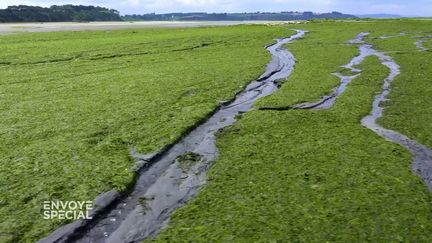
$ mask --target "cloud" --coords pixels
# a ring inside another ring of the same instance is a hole
[[[181,4],[192,6],[198,6],[213,5],[219,2],[220,1],[212,0],[178,0],[175,2],[177,2]]]
[[[141,3],[141,1],[139,0],[129,0],[128,2],[130,5],[131,6],[135,7],[140,5]]]

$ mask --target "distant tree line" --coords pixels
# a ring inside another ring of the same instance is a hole
[[[0,22],[58,22],[81,21],[121,21],[122,19],[118,11],[117,10],[100,7],[76,5],[65,5],[59,6],[55,5],[48,8],[33,6],[18,5],[20,6],[10,6],[5,9],[0,9]]]
[[[70,5],[62,5],[60,6],[54,5],[48,8],[33,6],[20,5],[18,6],[10,6],[5,9],[0,9],[0,22],[42,22],[97,21],[120,21],[124,20],[129,21],[236,21],[259,20],[274,20],[278,21],[295,20],[325,19],[344,18],[356,18],[356,16],[344,14],[337,12],[326,13],[300,12],[281,12],[277,13],[267,12],[243,13],[205,13],[201,12],[191,13],[180,13],[158,14],[153,13],[140,15],[131,15],[121,16],[117,10],[94,6]]]
[[[127,15],[123,17],[124,20],[131,21],[137,21],[141,20],[148,21],[236,21],[259,20],[273,20],[278,21],[299,20],[322,19],[349,18],[357,18],[356,16],[352,15],[343,14],[339,12],[324,13],[302,12],[282,12],[276,13],[266,12],[244,13],[207,13],[198,12],[194,13],[179,13],[157,14],[153,13],[149,14],[137,15]]]

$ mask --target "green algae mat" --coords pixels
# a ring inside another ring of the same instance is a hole
[[[400,132],[428,147],[432,148],[432,84],[432,52],[418,47],[419,39],[425,49],[432,48],[430,20],[370,20],[366,21],[313,21],[302,24],[273,26],[253,25],[226,27],[37,33],[0,36],[0,242],[33,242],[47,236],[61,226],[72,221],[65,219],[47,220],[43,218],[43,202],[48,201],[92,201],[100,194],[111,190],[126,191],[133,185],[136,175],[131,151],[135,149],[142,154],[151,153],[175,142],[214,111],[220,103],[231,99],[250,82],[262,74],[272,57],[263,47],[277,39],[294,35],[293,28],[310,31],[304,37],[286,46],[297,60],[292,74],[275,94],[262,99],[255,105],[256,109],[241,116],[236,124],[218,134],[219,157],[209,171],[207,183],[196,197],[174,213],[167,228],[149,241],[180,242],[426,242],[432,241],[432,195],[427,186],[412,170],[413,155],[403,147],[388,141],[361,125],[361,119],[370,113],[375,95],[379,94],[389,71],[376,57],[369,57],[357,67],[363,69],[329,110],[259,110],[260,107],[285,107],[306,102],[314,102],[331,93],[341,80],[332,74],[338,72],[349,75],[350,71],[342,67],[359,53],[358,46],[346,44],[362,32],[371,33],[364,41],[393,58],[400,66],[400,73],[392,83],[384,114],[379,122],[383,127]]]

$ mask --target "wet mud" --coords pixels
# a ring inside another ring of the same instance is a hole
[[[307,31],[299,31],[295,35],[285,39],[278,39],[276,43],[265,48],[272,54],[272,60],[268,65],[265,73],[259,78],[251,83],[230,102],[222,102],[220,108],[214,112],[212,116],[185,136],[178,142],[162,151],[149,155],[140,155],[133,150],[132,154],[138,161],[136,169],[139,175],[131,193],[127,195],[108,198],[112,203],[105,208],[105,212],[99,215],[92,220],[88,221],[86,226],[82,221],[79,228],[72,228],[68,225],[58,230],[52,235],[40,241],[42,242],[139,242],[147,238],[157,235],[168,223],[172,213],[196,195],[206,182],[206,173],[218,156],[218,150],[216,146],[216,137],[218,132],[225,128],[234,124],[238,115],[250,111],[257,100],[273,93],[279,89],[279,81],[290,76],[294,68],[295,59],[291,52],[284,49],[284,45],[303,37]]]

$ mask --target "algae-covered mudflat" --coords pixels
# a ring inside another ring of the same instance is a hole
[[[217,26],[226,26],[246,24],[258,24],[287,23],[291,21],[149,21],[151,22],[141,21],[136,22],[130,21],[123,21],[119,22],[70,22],[26,23],[0,23],[0,35],[5,34],[28,32],[42,32],[65,31],[76,31],[114,30],[129,29],[150,28],[179,28],[194,27]]]
[[[430,20],[313,21],[297,24],[273,24],[186,28],[161,28],[13,34],[0,36],[0,178],[0,242],[31,242],[45,237],[73,220],[46,220],[43,216],[43,203],[47,201],[92,201],[102,193],[115,189],[119,195],[102,213],[83,223],[85,227],[62,232],[62,240],[86,242],[100,240],[127,242],[146,239],[167,242],[244,242],[257,241],[354,242],[363,241],[386,242],[430,242],[432,238],[432,193],[428,190],[432,177],[432,110],[432,84],[432,29]],[[209,139],[206,123],[214,127],[227,122],[231,125],[215,133],[218,151],[212,151],[213,160],[203,161],[208,154],[202,152]],[[148,215],[159,211],[163,224],[149,232]],[[375,130],[365,123],[365,117],[383,107],[384,114],[373,114],[380,128]],[[382,132],[383,128],[412,140],[407,144]],[[131,152],[146,154],[161,151],[158,156],[144,158]],[[196,149],[171,158],[193,143]],[[172,199],[191,187],[180,199]],[[311,105],[330,101],[329,106]],[[269,46],[277,41],[286,46]],[[413,143],[423,146],[420,152]]]

